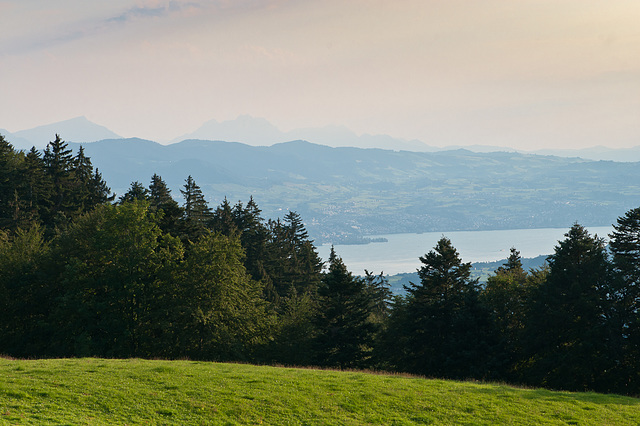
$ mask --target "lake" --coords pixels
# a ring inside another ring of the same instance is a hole
[[[418,234],[410,233],[369,236],[373,238],[385,237],[389,242],[360,245],[335,245],[336,254],[341,257],[350,271],[355,274],[363,274],[365,269],[377,274],[383,272],[387,275],[416,271],[420,266],[419,257],[431,250],[443,235],[450,239],[464,262],[482,262],[502,260],[509,256],[510,247],[515,247],[525,259],[553,253],[558,241],[563,239],[569,228],[545,228],[541,229],[519,229],[513,230],[432,232]],[[589,234],[606,238],[613,229],[609,227],[588,227]],[[331,245],[323,245],[317,248],[321,258],[325,260],[329,257]]]

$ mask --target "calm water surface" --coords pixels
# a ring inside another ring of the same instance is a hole
[[[542,229],[526,229],[487,231],[474,231],[434,232],[415,234],[408,233],[400,234],[376,235],[371,237],[383,237],[389,240],[385,243],[373,243],[365,245],[335,245],[336,252],[343,260],[350,271],[356,274],[362,274],[365,269],[375,273],[383,272],[389,275],[406,272],[415,272],[420,266],[419,257],[431,250],[443,235],[450,239],[464,262],[480,262],[501,260],[507,257],[512,246],[521,252],[522,257],[532,257],[551,254],[559,240],[563,240],[568,228],[546,228]],[[588,227],[589,232],[605,238],[612,231],[612,227]],[[328,259],[331,245],[324,245],[317,248],[322,259]]]

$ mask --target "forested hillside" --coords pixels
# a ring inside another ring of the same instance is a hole
[[[310,233],[319,243],[338,243],[354,237],[388,233],[557,227],[567,228],[576,220],[588,226],[610,225],[620,213],[636,206],[640,189],[640,168],[637,163],[620,163],[505,152],[479,153],[463,150],[424,153],[375,149],[335,148],[297,141],[265,147],[250,146],[238,143],[190,140],[166,146],[138,139],[104,140],[83,146],[117,194],[124,193],[132,181],[146,182],[153,173],[161,175],[176,194],[188,175],[194,176],[211,205],[218,205],[226,198],[233,202],[258,197],[266,218],[278,217],[288,210],[296,211],[304,217]]]
[[[135,181],[117,199],[82,148],[74,152],[58,137],[43,151],[20,152],[0,136],[0,353],[18,357],[129,357],[240,361],[349,368],[374,368],[448,378],[497,380],[561,389],[639,394],[640,386],[640,208],[630,209],[616,221],[608,252],[602,240],[592,236],[579,224],[573,225],[548,259],[548,266],[526,271],[516,249],[481,287],[446,236],[420,259],[419,281],[408,285],[406,297],[392,297],[385,277],[369,273],[362,277],[353,276],[334,250],[324,265],[299,214],[291,210],[279,219],[265,220],[255,199],[233,204],[225,200],[212,209],[195,179],[187,174],[180,190],[184,203],[178,203],[160,174],[150,174],[148,184]]]

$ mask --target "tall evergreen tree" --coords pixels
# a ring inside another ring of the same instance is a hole
[[[159,223],[160,227],[164,232],[169,233],[175,236],[179,235],[179,231],[180,221],[183,214],[183,210],[171,195],[171,192],[162,178],[158,175],[154,174],[151,179],[149,190],[150,211],[161,212],[162,216]]]
[[[131,183],[129,190],[118,199],[119,203],[122,204],[129,202],[142,201],[149,201],[149,189],[148,191],[140,181],[136,181]]]
[[[29,222],[39,222],[45,212],[46,206],[49,205],[52,188],[52,181],[45,171],[45,164],[39,151],[33,146],[25,157],[23,172],[23,177],[21,180],[23,187],[20,192],[23,194],[23,198],[25,203],[26,217]]]
[[[617,373],[618,390],[630,394],[640,394],[640,208],[635,208],[626,212],[624,216],[618,218],[613,232],[610,236],[610,249],[613,254],[613,261],[618,285],[612,293],[614,305],[614,319],[620,341],[620,352],[617,357],[620,361],[620,367]]]
[[[320,283],[320,274],[322,270],[323,263],[313,245],[313,241],[309,237],[300,215],[295,212],[289,212],[282,221],[269,221],[270,240],[267,245],[268,251],[272,256],[265,265],[274,287],[275,292],[278,297],[284,297],[294,289],[299,294],[306,293],[315,294]]]
[[[14,150],[13,146],[0,134],[0,228],[8,228],[15,229],[17,224],[17,218],[20,206],[18,203],[19,199],[18,190],[19,184],[18,180],[21,163],[20,153]]]
[[[43,158],[46,172],[52,184],[52,190],[49,204],[43,219],[46,225],[51,228],[60,225],[67,225],[74,214],[78,213],[76,206],[73,199],[73,181],[71,176],[74,166],[74,160],[71,149],[68,149],[68,144],[61,139],[57,133],[55,140],[49,143],[45,150]]]
[[[496,327],[500,342],[495,361],[500,371],[500,377],[516,379],[516,370],[523,356],[521,343],[526,337],[523,333],[532,292],[537,284],[537,273],[531,276],[523,269],[520,254],[516,249],[512,247],[510,255],[505,264],[497,268],[494,275],[488,277],[486,285],[481,292],[481,301],[489,310],[493,323]]]
[[[261,211],[252,196],[245,207],[240,202],[234,206],[232,212],[235,228],[240,232],[240,240],[246,254],[245,262],[245,266],[254,280],[262,282],[271,289],[272,284],[264,265],[267,257],[267,242],[269,238],[269,232],[261,216]]]
[[[609,357],[610,334],[608,330],[609,301],[611,274],[603,239],[590,236],[586,229],[576,223],[565,235],[565,239],[559,242],[553,255],[548,258],[550,269],[546,280],[534,294],[533,305],[527,329],[531,369],[529,375],[532,384],[559,389],[582,390],[607,390],[601,388],[607,380],[605,374],[616,362]]]
[[[184,226],[184,233],[183,237],[193,242],[208,232],[208,225],[212,215],[211,210],[200,188],[190,174],[185,182],[184,188],[181,191],[185,201],[183,208],[184,212],[183,222]]]
[[[367,367],[371,354],[376,326],[371,318],[372,308],[372,301],[365,281],[358,277],[354,277],[347,269],[341,258],[336,255],[333,246],[329,259],[329,268],[327,273],[323,276],[322,283],[318,291],[320,297],[316,320],[317,335],[316,340],[316,351],[318,364],[343,368]]]
[[[88,204],[93,207],[106,203],[111,202],[115,199],[115,194],[111,194],[111,189],[108,187],[106,182],[97,168],[96,168],[89,182],[89,193]]]
[[[227,236],[233,236],[237,235],[239,231],[236,222],[236,218],[232,208],[226,197],[225,198],[222,203],[216,209],[213,213],[210,223],[213,230]]]
[[[402,325],[406,346],[402,352],[403,359],[396,361],[397,366],[410,372],[432,376],[455,378],[485,378],[489,373],[489,361],[493,355],[495,337],[489,321],[488,314],[478,301],[478,280],[470,278],[471,263],[462,263],[457,251],[448,239],[443,237],[438,242],[434,249],[420,258],[422,265],[418,272],[421,282],[405,287],[408,293],[405,307],[399,311],[406,323]]]

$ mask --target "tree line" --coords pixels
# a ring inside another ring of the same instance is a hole
[[[482,285],[470,276],[471,264],[463,262],[450,240],[444,237],[420,259],[419,282],[409,285],[405,296],[393,296],[383,275],[353,276],[333,248],[326,263],[321,260],[299,214],[290,211],[281,219],[264,219],[255,200],[233,205],[226,200],[213,210],[190,175],[180,191],[184,202],[179,205],[160,176],[152,176],[148,187],[137,181],[117,200],[81,147],[75,156],[58,135],[43,151],[18,151],[0,135],[0,353],[17,357],[152,357],[383,369],[443,378],[493,380],[550,388],[640,394],[640,208],[631,210],[617,220],[608,246],[577,223],[571,227],[543,268],[525,271],[515,247],[506,263]]]

